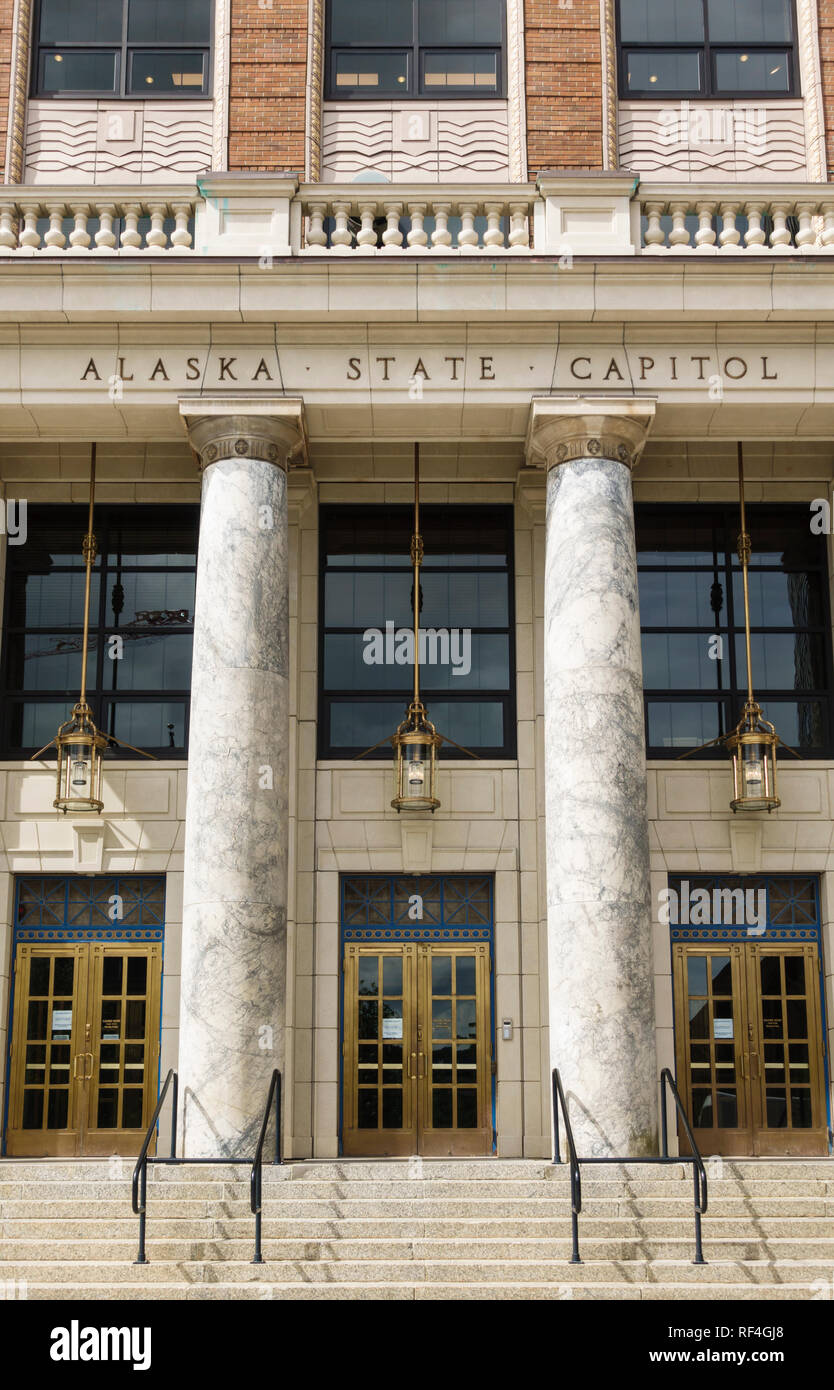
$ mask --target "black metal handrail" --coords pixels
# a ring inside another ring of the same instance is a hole
[[[559,1127],[559,1110],[560,1104],[563,1113],[569,1153],[571,1193],[572,1233],[572,1250],[571,1263],[578,1264],[582,1263],[579,1255],[578,1236],[578,1218],[582,1208],[580,1161],[577,1156],[568,1110],[560,1075],[558,1068],[554,1068],[552,1075],[554,1142],[554,1164],[561,1163]]]
[[[139,1248],[136,1264],[147,1264],[145,1251],[146,1199],[148,1152],[169,1087],[173,1081],[173,1090],[170,1161],[176,1161],[176,1132],[178,1089],[178,1075],[173,1069],[169,1069],[135,1165],[132,1178],[132,1211],[139,1216]]]
[[[708,1194],[706,1170],[674,1078],[669,1068],[664,1068],[661,1073],[661,1114],[662,1156],[668,1160],[667,1113],[667,1099],[666,1086],[670,1089],[692,1153],[694,1184],[694,1210],[696,1255],[694,1263],[705,1264],[702,1248],[701,1218],[708,1210]]]
[[[183,1165],[228,1165],[239,1166],[249,1160],[236,1157],[178,1157],[176,1153],[178,1090],[178,1075],[172,1068],[167,1074],[134,1169],[132,1181],[132,1210],[139,1218],[139,1243],[137,1259],[134,1263],[147,1264],[145,1244],[146,1214],[147,1166],[151,1164],[174,1166]],[[275,1163],[281,1165],[281,1073],[277,1069],[272,1072],[266,1108],[250,1177],[250,1206],[256,1217],[255,1263],[263,1263],[260,1253],[261,1233],[261,1206],[263,1147],[272,1103],[275,1098],[276,1116]],[[169,1087],[173,1082],[173,1098],[171,1128],[171,1152],[169,1157],[150,1156],[148,1152]]]
[[[703,1265],[707,1263],[703,1257],[701,1219],[708,1209],[708,1192],[706,1171],[672,1073],[667,1067],[661,1071],[661,1154],[656,1157],[580,1157],[576,1154],[562,1082],[558,1068],[553,1068],[553,1096],[554,1164],[561,1163],[558,1110],[560,1105],[564,1116],[570,1152],[573,1249],[571,1263],[580,1263],[578,1244],[578,1216],[581,1211],[581,1165],[624,1164],[660,1165],[678,1163],[692,1163],[694,1178],[695,1257],[693,1263]],[[667,1084],[671,1091],[691,1149],[692,1155],[669,1156],[667,1127],[668,1115],[666,1092]],[[576,1199],[577,1190],[579,1195],[578,1206]]]
[[[273,1100],[275,1105],[275,1154],[274,1163],[280,1165],[282,1161],[281,1156],[281,1072],[275,1068],[272,1075],[265,1110],[250,1176],[250,1208],[255,1217],[255,1252],[252,1263],[258,1264],[263,1263],[261,1248],[262,1210],[262,1167],[263,1151]]]

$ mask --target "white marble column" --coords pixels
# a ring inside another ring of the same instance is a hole
[[[289,455],[302,439],[302,402],[282,401],[183,401],[180,406],[203,473],[193,656],[185,846],[179,1071],[184,1153],[190,1156],[252,1156],[273,1069],[283,1064],[288,840],[288,680],[289,676],[287,470]]]
[[[652,402],[600,400],[561,401],[544,399],[533,403],[528,440],[528,460],[547,469],[547,500],[544,623],[546,834],[551,1064],[560,1068],[579,1152],[588,1156],[657,1154],[657,1091],[642,671],[631,470],[645,442],[655,412]]]

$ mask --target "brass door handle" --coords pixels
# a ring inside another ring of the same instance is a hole
[[[406,1056],[408,1056],[407,1069],[407,1079],[415,1079],[415,1074],[412,1059],[415,1059],[417,1055],[416,1052],[412,1052]]]
[[[94,1063],[94,1054],[91,1052],[87,1052],[82,1054],[85,1058],[89,1058],[89,1071],[85,1071],[84,1080],[92,1080]]]
[[[425,1054],[422,1052],[418,1052],[418,1079],[424,1079],[425,1075],[425,1069],[423,1065]]]
[[[741,1074],[742,1079],[747,1079],[748,1075],[747,1054],[743,1052],[740,1054]]]
[[[84,1079],[83,1076],[79,1078],[78,1065],[82,1058],[83,1058],[87,1055],[83,1053],[77,1053],[73,1059],[73,1064],[72,1071],[73,1079]]]

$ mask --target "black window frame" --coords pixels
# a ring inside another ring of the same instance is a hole
[[[702,4],[704,17],[704,40],[700,43],[624,44],[621,33],[621,4],[616,0],[616,33],[618,76],[620,99],[630,101],[679,101],[718,100],[743,102],[756,101],[781,101],[801,98],[798,57],[798,31],[795,0],[790,0],[791,38],[782,45],[773,42],[723,43],[710,44],[709,35],[709,8],[707,0],[690,0]],[[783,47],[788,54],[789,82],[786,91],[748,90],[722,90],[716,84],[714,56],[721,53],[752,52],[769,52]],[[650,53],[656,52],[697,53],[703,82],[703,90],[671,90],[659,88],[648,93],[629,90],[627,75],[627,52]]]
[[[331,17],[333,0],[326,0],[325,29],[325,101],[377,101],[381,102],[412,101],[476,101],[505,99],[507,94],[507,4],[501,3],[502,32],[500,44],[437,44],[421,45],[419,35],[419,0],[413,0],[412,41],[410,45],[361,42],[332,44],[330,36],[332,29]],[[408,78],[405,87],[395,92],[375,93],[359,88],[339,88],[336,84],[336,57],[353,50],[359,52],[406,53]],[[423,72],[424,55],[435,53],[453,53],[457,51],[495,53],[497,57],[497,82],[494,90],[481,92],[471,88],[425,88]]]
[[[643,688],[644,719],[647,761],[671,761],[688,752],[687,761],[718,759],[726,756],[719,745],[695,752],[696,745],[655,746],[649,742],[649,705],[654,704],[697,703],[723,705],[723,733],[728,733],[740,721],[748,689],[738,683],[737,640],[744,637],[744,613],[736,613],[733,576],[742,573],[735,554],[740,525],[738,503],[644,503],[635,503],[635,527],[643,517],[686,516],[701,525],[713,518],[721,519],[724,536],[723,559],[720,551],[718,569],[723,589],[724,610],[720,625],[698,626],[645,624],[640,613],[641,642],[646,633],[692,634],[693,639],[705,640],[717,632],[724,636],[729,682],[722,690]],[[773,573],[816,572],[820,575],[821,622],[800,627],[777,624],[764,627],[751,622],[751,634],[807,632],[822,638],[826,688],[801,691],[757,685],[754,655],[754,693],[780,734],[779,703],[820,703],[824,728],[822,745],[796,749],[804,759],[828,760],[834,757],[834,653],[828,555],[825,537],[814,537],[820,559],[816,565],[793,566],[756,564],[756,521],[768,517],[805,516],[810,531],[810,511],[802,504],[747,503],[747,528],[754,542],[750,569]],[[695,564],[661,565],[642,562],[637,548],[638,572],[675,573],[698,571],[707,572],[712,568]]]
[[[79,690],[23,690],[9,685],[10,638],[30,633],[80,635],[83,625],[83,602],[79,608],[78,623],[37,627],[11,623],[13,580],[18,547],[7,546],[6,554],[2,652],[0,656],[0,704],[3,713],[0,728],[0,760],[19,761],[30,757],[38,748],[13,744],[10,739],[13,708],[31,703],[55,704],[55,732],[62,721],[68,718]],[[109,709],[118,704],[182,703],[183,707],[183,743],[173,747],[150,745],[145,748],[161,760],[184,761],[188,758],[191,688],[159,691],[107,690],[102,679],[106,640],[119,626],[106,616],[107,585],[99,583],[98,611],[91,610],[90,637],[95,640],[95,648],[90,654],[95,674],[86,695],[96,724],[105,734],[112,731]],[[108,535],[118,519],[133,525],[146,523],[156,528],[193,521],[196,543],[199,539],[199,504],[179,503],[162,507],[149,504],[112,503],[96,505],[93,530],[97,540],[98,558],[92,575],[103,573],[101,557],[108,554]],[[65,524],[69,516],[78,521],[78,552],[87,526],[87,505],[31,504],[28,509],[28,544],[32,541],[33,527]],[[196,580],[197,556],[193,564],[157,567],[150,565],[122,566],[124,573],[193,573]],[[194,622],[183,624],[165,624],[165,634],[193,636]],[[140,760],[141,754],[112,744],[114,759]],[[83,575],[83,568],[79,564],[53,567],[57,571]],[[140,629],[142,636],[154,633],[154,627]],[[108,577],[115,571],[112,565],[107,566]],[[25,554],[27,546],[18,548]],[[127,623],[121,631],[129,631]]]
[[[325,575],[338,571],[338,566],[328,566],[325,540],[329,518],[336,516],[376,514],[413,516],[413,509],[408,503],[391,506],[327,503],[319,506],[319,567],[317,669],[317,758],[323,761],[352,761],[368,747],[348,748],[330,743],[330,709],[332,703],[348,700],[384,704],[402,703],[402,720],[410,699],[410,674],[405,674],[402,697],[398,691],[366,692],[351,690],[326,690],[324,682],[325,640],[328,634],[358,630],[325,625]],[[472,750],[482,760],[514,762],[517,757],[517,679],[515,589],[515,545],[513,508],[511,504],[478,504],[478,513],[492,512],[506,520],[507,548],[506,566],[494,566],[495,570],[508,575],[508,628],[478,628],[477,633],[508,633],[509,686],[506,691],[474,690],[423,693],[430,720],[432,716],[432,703],[499,703],[503,704],[505,743],[499,747],[481,747]],[[430,547],[431,514],[434,508],[472,513],[473,508],[462,504],[421,504],[421,532]],[[454,746],[443,744],[438,758],[449,760],[465,758]],[[370,756],[387,761],[393,760],[393,748],[385,743]],[[344,570],[354,575],[364,571],[345,565]],[[494,572],[487,566],[480,566],[478,573]],[[403,667],[404,672],[411,673],[411,667]],[[438,733],[447,732],[439,726]]]
[[[209,7],[209,38],[206,46],[192,43],[173,44],[169,43],[132,43],[128,41],[129,0],[122,0],[122,35],[120,44],[92,40],[83,42],[55,43],[40,43],[42,0],[35,0],[30,58],[30,97],[42,100],[98,100],[106,102],[169,101],[211,100],[213,93],[213,67],[215,24],[215,0],[206,0]],[[42,56],[63,49],[74,49],[81,51],[116,52],[116,73],[113,90],[75,90],[64,92],[53,92],[42,89]],[[154,92],[150,91],[132,92],[127,90],[132,56],[137,53],[200,52],[205,54],[203,86],[201,90]]]

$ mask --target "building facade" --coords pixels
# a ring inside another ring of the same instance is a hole
[[[765,0],[735,7],[709,0],[312,0],[308,3],[0,0],[0,481],[4,498],[0,927],[3,1152],[30,1156],[137,1153],[168,1069],[179,1072],[184,1152],[197,1156],[251,1152],[274,1069],[282,1071],[285,1155],[549,1156],[552,1068],[560,1068],[581,1150],[597,1156],[656,1152],[660,1070],[673,1069],[703,1153],[827,1156],[831,1143],[830,1023],[834,1009],[834,746],[831,513],[834,445],[834,4]],[[101,813],[56,812],[54,753],[36,757],[78,698],[83,649],[85,537],[92,443],[98,455],[86,686],[97,726],[155,760],[115,744],[104,762]],[[436,811],[397,811],[389,745],[410,699],[414,445],[419,443],[423,565],[418,586],[422,695],[446,745],[438,763]],[[765,716],[800,757],[779,753],[779,808],[735,811],[729,754],[702,746],[731,732],[749,695],[737,469],[741,444],[747,504],[751,676]]]

